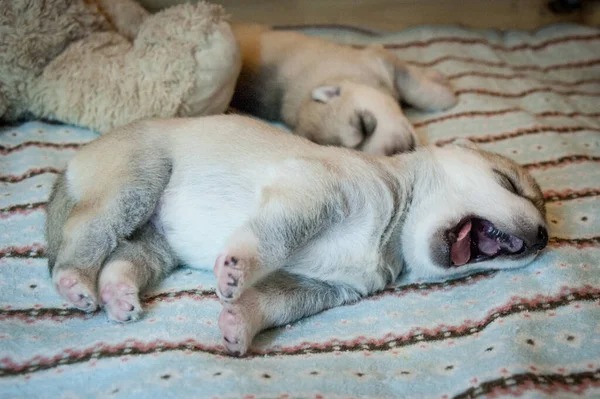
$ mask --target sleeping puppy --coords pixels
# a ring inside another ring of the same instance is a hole
[[[457,100],[444,77],[437,71],[409,66],[380,46],[370,46],[364,49],[358,49],[294,32],[270,30],[260,25],[233,25],[233,31],[242,52],[242,69],[231,105],[236,109],[270,120],[284,122],[297,134],[317,143],[357,149],[370,153],[388,155],[413,149],[417,141],[412,125],[403,114],[399,101],[404,101],[424,110],[441,110],[454,106]]]
[[[382,290],[403,272],[419,276],[450,276],[482,270],[516,268],[530,263],[548,241],[543,197],[533,178],[514,162],[495,154],[455,145],[444,148],[424,147],[410,153],[391,157],[372,155],[337,147],[321,146],[247,117],[220,115],[196,119],[157,120],[135,123],[107,134],[81,149],[56,182],[48,207],[47,233],[49,265],[55,287],[74,307],[91,312],[101,303],[110,319],[120,322],[136,320],[141,314],[139,294],[165,277],[178,264],[201,268],[214,264],[218,296],[225,306],[218,320],[226,348],[233,354],[244,355],[258,331],[293,321]]]

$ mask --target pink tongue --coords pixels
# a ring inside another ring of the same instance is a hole
[[[469,235],[472,225],[470,220],[461,227],[461,228],[456,242],[452,245],[451,250],[451,260],[455,266],[460,266],[465,264],[469,261],[471,254],[470,247],[471,243],[470,234]]]

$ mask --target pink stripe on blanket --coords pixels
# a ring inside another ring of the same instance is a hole
[[[22,181],[35,176],[48,173],[56,174],[63,173],[64,169],[57,168],[49,166],[48,167],[36,168],[30,169],[24,173],[20,175],[6,175],[0,176],[0,182],[9,183],[14,183]]]
[[[455,95],[472,94],[483,95],[506,98],[521,98],[536,93],[552,93],[564,96],[577,96],[600,97],[600,92],[591,92],[574,90],[568,91],[563,91],[550,87],[540,87],[538,88],[533,88],[525,91],[514,93],[507,93],[496,91],[478,88],[461,89],[455,90]]]
[[[480,397],[492,398],[512,396],[521,397],[526,393],[530,391],[540,391],[553,396],[561,392],[568,392],[580,396],[591,388],[600,387],[600,369],[563,374],[536,373],[537,369],[535,366],[530,366],[530,372],[506,375],[493,380],[488,380],[452,397],[455,399],[472,399]],[[477,383],[476,378],[473,382]]]
[[[561,126],[540,125],[534,127],[518,129],[510,132],[478,136],[461,137],[462,138],[466,138],[476,143],[488,143],[495,142],[522,136],[548,133],[567,134],[585,131],[600,132],[600,128],[585,126]],[[452,138],[439,139],[434,143],[439,146],[451,143],[460,137],[451,137]]]
[[[407,63],[418,66],[425,67],[431,67],[443,62],[452,61],[495,67],[502,67],[509,68],[513,70],[526,70],[544,72],[567,69],[575,69],[591,67],[600,65],[600,59],[594,59],[576,62],[565,63],[542,66],[536,64],[526,65],[516,65],[501,61],[491,61],[467,57],[447,55],[428,61],[405,60]]]
[[[255,351],[245,356],[250,358],[273,354],[291,356],[312,353],[330,353],[337,354],[349,351],[363,352],[378,351],[393,351],[397,348],[428,342],[436,342],[455,339],[480,333],[489,325],[506,317],[523,313],[544,312],[567,306],[573,303],[594,301],[600,298],[600,290],[588,285],[576,288],[562,287],[559,295],[547,296],[539,294],[532,298],[514,297],[504,305],[491,309],[481,320],[466,320],[457,326],[441,325],[429,328],[414,328],[402,335],[389,333],[379,338],[370,338],[361,336],[348,340],[331,339],[325,342],[303,342],[297,345],[286,347],[274,346],[263,351]],[[120,344],[114,345],[99,343],[86,349],[64,348],[62,352],[50,357],[38,355],[24,362],[15,362],[9,357],[0,358],[0,376],[20,375],[49,369],[64,365],[86,362],[92,359],[112,358],[127,355],[139,355],[169,351],[187,351],[219,355],[224,353],[221,345],[204,345],[192,339],[176,342],[157,340],[146,343],[138,340],[129,339]]]
[[[458,113],[446,115],[436,118],[429,119],[422,121],[413,123],[414,128],[418,128],[432,124],[460,118],[490,117],[497,116],[501,116],[513,113],[528,113],[535,117],[565,117],[569,118],[578,117],[586,117],[595,118],[600,117],[600,112],[596,113],[570,112],[548,111],[534,113],[530,113],[526,110],[514,107],[516,108],[509,108],[500,110],[486,111],[466,111]]]
[[[437,44],[482,45],[503,52],[511,52],[527,50],[532,51],[539,51],[551,46],[576,42],[591,42],[600,40],[600,34],[591,34],[589,35],[572,35],[548,39],[535,44],[524,43],[516,45],[510,46],[494,43],[489,40],[481,38],[449,37],[441,37],[424,40],[410,41],[403,43],[385,43],[386,47],[394,49],[404,49],[413,47],[422,48]],[[330,30],[343,30],[350,31],[372,37],[383,37],[386,33],[381,33],[370,29],[356,26],[339,24],[304,24],[300,25],[276,25],[271,27],[275,30],[307,30],[311,29]]]
[[[469,71],[448,75],[445,77],[450,80],[456,80],[464,78],[479,77],[489,79],[507,80],[520,79],[518,78],[525,79],[534,80],[538,82],[554,85],[571,87],[590,84],[600,84],[600,79],[590,78],[592,79],[581,79],[574,81],[567,81],[546,79],[532,76],[522,73],[503,74],[477,71]]]
[[[76,150],[83,146],[83,143],[56,143],[36,141],[28,141],[11,147],[0,145],[0,155],[6,155],[12,152],[22,150],[29,147],[46,148],[66,150],[67,149],[72,150]]]

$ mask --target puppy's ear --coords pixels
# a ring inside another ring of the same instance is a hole
[[[314,89],[311,94],[313,100],[318,102],[327,103],[330,99],[341,95],[341,88],[338,86],[321,86]]]
[[[353,117],[352,124],[356,126],[360,130],[364,137],[367,137],[373,134],[377,126],[377,119],[371,111],[365,110],[356,111],[355,117]]]
[[[452,144],[466,148],[474,150],[481,150],[481,148],[476,144],[470,140],[466,138],[458,138],[452,142]]]

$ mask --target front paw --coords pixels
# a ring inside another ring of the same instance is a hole
[[[437,86],[435,99],[433,101],[432,108],[436,110],[445,110],[454,107],[458,103],[458,99],[454,92],[450,82],[441,72],[433,69],[426,69],[425,74],[426,78],[430,80],[433,84]]]
[[[238,299],[242,293],[246,285],[250,271],[250,262],[243,258],[232,255],[220,255],[215,262],[214,271],[217,281],[217,294],[220,299],[225,302],[232,302]]]

